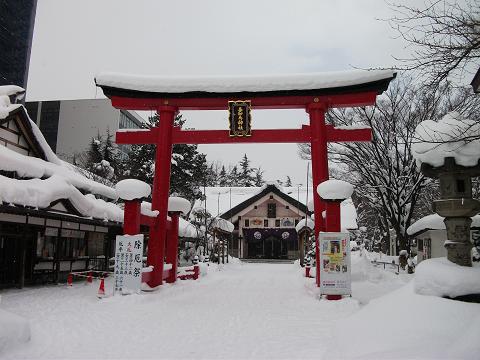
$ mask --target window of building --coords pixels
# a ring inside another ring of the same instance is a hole
[[[257,205],[256,206],[255,204],[254,209],[257,209]]]
[[[122,111],[120,112],[119,127],[121,129],[131,129],[140,128],[137,122],[132,119],[131,118],[128,114]]]
[[[276,216],[276,203],[268,203],[267,208],[267,217],[270,218],[275,218]]]
[[[289,209],[289,208],[288,204],[285,208],[288,209]]]
[[[244,227],[249,227],[249,219],[245,219],[244,222]]]
[[[280,219],[276,219],[275,222],[275,227],[280,227]]]
[[[264,227],[268,227],[269,226],[268,219],[264,219]]]

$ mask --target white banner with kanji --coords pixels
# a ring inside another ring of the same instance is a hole
[[[332,295],[351,295],[351,262],[349,240],[350,237],[348,233],[320,233],[319,239],[320,255],[320,264],[316,265],[320,267],[320,290],[321,294]]]
[[[139,234],[137,235],[117,235],[116,240],[115,265],[114,273],[115,277],[114,293],[128,294],[138,292],[140,291],[143,265],[143,250],[144,234]]]

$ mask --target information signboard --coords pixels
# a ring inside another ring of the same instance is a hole
[[[128,294],[140,291],[143,263],[143,243],[144,237],[142,233],[137,235],[120,235],[116,237],[115,267],[114,271],[115,277],[115,282],[114,293]]]
[[[349,233],[320,233],[319,239],[320,253],[320,290],[321,294],[332,295],[351,295],[351,262],[349,240]]]

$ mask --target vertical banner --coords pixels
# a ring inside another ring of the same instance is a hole
[[[316,265],[320,267],[320,291],[322,295],[351,295],[351,262],[349,240],[349,233],[320,233],[319,237],[320,255],[320,264]]]
[[[246,137],[251,136],[251,100],[246,100],[244,101],[228,101],[229,111],[229,119],[230,137]]]
[[[141,283],[143,263],[143,250],[144,234],[139,234],[137,235],[117,235],[116,240],[115,265],[114,273],[115,275],[115,281],[114,294],[118,292],[124,294],[139,292],[141,287]]]

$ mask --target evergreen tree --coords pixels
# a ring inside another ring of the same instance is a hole
[[[102,156],[101,147],[102,139],[99,133],[96,138],[92,138],[90,144],[89,148],[87,152],[86,164],[86,170],[90,170],[93,174],[95,172],[96,164],[100,163],[103,158]]]
[[[228,186],[228,179],[224,164],[222,166],[221,171],[220,171],[218,179],[218,185],[223,187]]]
[[[254,183],[254,179],[252,175],[252,169],[250,166],[250,161],[245,153],[242,159],[239,164],[240,168],[239,181],[240,186],[251,187]]]
[[[205,183],[208,179],[208,167],[206,161],[206,155],[198,152],[197,145],[177,144],[173,144],[170,184],[170,193],[187,198],[192,201],[200,197],[199,186],[210,185]],[[153,185],[155,162],[155,155],[156,147],[155,144],[133,145],[125,168],[129,169],[128,177],[139,179]],[[158,114],[149,118],[148,124],[144,127],[149,128],[156,126],[159,120]],[[186,120],[180,115],[175,118],[174,125],[182,127]]]
[[[239,177],[238,170],[237,166],[234,166],[230,172],[228,176],[228,186],[241,186],[239,181]]]
[[[285,187],[292,187],[292,182],[290,176],[287,175],[286,180],[284,184]]]
[[[254,169],[255,173],[254,174],[254,186],[260,187],[264,185],[265,183],[263,176],[264,171],[260,167]]]

